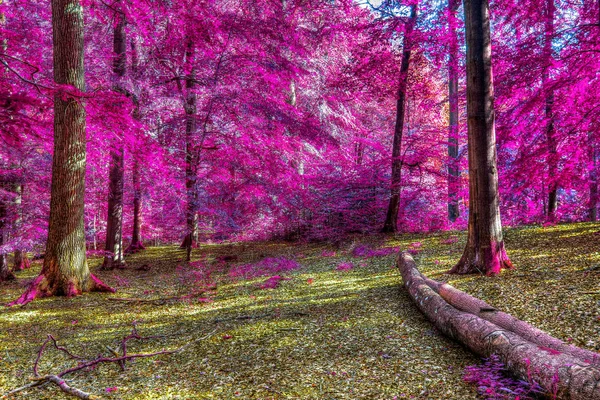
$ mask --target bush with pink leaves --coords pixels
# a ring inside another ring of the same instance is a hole
[[[520,380],[516,380],[508,375],[507,371],[497,355],[493,355],[489,358],[484,360],[484,363],[479,365],[467,366],[464,372],[463,378],[466,382],[476,385],[478,392],[484,399],[497,400],[532,400],[536,398],[536,395],[543,393],[542,388],[534,382],[532,383]]]
[[[229,273],[229,276],[233,278],[241,278],[250,279],[268,275],[280,274],[301,268],[301,265],[295,260],[282,257],[267,257],[255,263],[238,265],[232,268]]]

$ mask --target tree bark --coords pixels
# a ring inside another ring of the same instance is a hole
[[[0,246],[4,245],[7,237],[7,220],[8,212],[7,201],[0,199]],[[0,282],[16,279],[9,265],[6,252],[0,252]],[[5,186],[2,181],[2,186]]]
[[[483,302],[447,285],[427,279],[418,270],[411,256],[406,253],[401,253],[398,260],[398,267],[401,273],[405,287],[417,307],[443,334],[459,342],[478,355],[485,357],[496,354],[507,368],[520,379],[538,384],[549,394],[559,398],[578,400],[600,399],[600,354],[565,344],[559,340],[507,314],[499,312]]]
[[[189,39],[186,52],[186,63],[190,66],[189,73],[186,78],[186,91],[184,104],[184,108],[186,116],[185,149],[185,179],[187,206],[186,211],[186,235],[180,247],[186,249],[186,259],[190,262],[192,249],[196,245],[198,238],[197,193],[197,154],[194,145],[194,136],[196,132],[196,95],[193,90],[194,86],[193,66],[194,48],[193,42]]]
[[[125,267],[122,234],[123,208],[124,164],[124,152],[122,139],[118,136],[111,150],[111,157],[109,179],[109,189],[107,213],[107,225],[105,249],[106,253],[102,268],[107,269],[120,268]],[[114,53],[113,68],[116,83],[113,90],[121,93],[125,93],[121,80],[125,76],[126,70],[126,34],[125,29],[126,21],[122,11],[116,11],[115,17],[113,48]]]
[[[513,268],[504,248],[499,206],[498,175],[496,161],[496,149],[494,100],[491,55],[489,8],[488,0],[464,0],[467,47],[467,104],[468,126],[469,190],[469,207],[468,240],[463,254],[459,262],[450,272],[459,274],[482,273],[489,275],[498,274],[502,268]]]
[[[42,272],[32,283],[23,295],[9,305],[28,303],[37,297],[56,295],[76,296],[86,291],[114,291],[96,278],[90,273],[86,258],[86,248],[84,226],[84,206],[86,154],[86,114],[81,93],[85,90],[84,75],[84,35],[83,8],[78,0],[52,0],[53,51],[54,57],[54,80],[60,88],[54,96],[54,147],[48,236]]]
[[[588,154],[590,166],[589,169],[589,219],[593,222],[597,221],[598,186],[597,155],[596,147],[594,142],[593,133],[589,132],[588,135]]]
[[[544,52],[544,57],[545,67],[543,72],[542,81],[543,88],[545,95],[546,140],[548,157],[548,196],[547,219],[552,222],[556,220],[556,212],[558,204],[557,199],[557,163],[558,161],[553,112],[554,92],[549,82],[549,78],[552,62],[552,41],[554,34],[554,21],[555,7],[554,0],[547,0],[546,4],[545,27]]]
[[[448,0],[449,33],[450,37],[449,54],[449,66],[448,70],[449,78],[449,121],[448,154],[449,158],[448,167],[448,218],[450,222],[455,222],[459,215],[458,197],[459,181],[459,159],[458,144],[459,122],[458,89],[458,81],[459,77],[458,62],[459,53],[457,23],[458,19],[457,14],[460,4],[460,0]]]
[[[15,211],[17,215],[15,222],[15,229],[18,234],[22,227],[23,219],[23,207],[22,200],[23,198],[24,184],[19,182],[14,185],[15,197]],[[14,261],[13,270],[18,271],[26,269],[30,267],[30,261],[27,256],[26,252],[21,249],[14,250]]]
[[[399,230],[397,223],[399,210],[402,161],[401,152],[403,131],[406,109],[406,95],[411,52],[412,50],[412,36],[417,17],[417,9],[418,5],[416,3],[411,6],[411,13],[405,27],[403,53],[401,63],[398,93],[396,119],[394,133],[392,153],[392,164],[391,193],[385,222],[381,232],[388,233],[395,233]]]
[[[145,249],[141,233],[142,221],[142,195],[140,173],[139,156],[134,149],[133,160],[132,182],[133,184],[133,228],[131,244],[126,251],[126,253],[133,253]],[[131,69],[134,75],[136,74],[138,65],[137,51],[135,41],[131,41],[132,59]],[[134,96],[135,107],[133,115],[134,119],[141,120],[139,100]]]

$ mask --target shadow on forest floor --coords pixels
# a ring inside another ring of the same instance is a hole
[[[478,360],[455,343],[440,336],[409,301],[394,265],[395,255],[366,258],[351,257],[352,241],[338,250],[325,245],[297,245],[281,243],[254,243],[204,246],[194,251],[194,264],[183,262],[184,252],[176,247],[156,247],[128,257],[128,269],[96,273],[119,291],[114,295],[88,294],[72,299],[58,298],[40,299],[26,306],[0,310],[0,354],[0,393],[27,383],[38,348],[48,334],[53,334],[63,346],[93,357],[128,334],[135,321],[142,335],[174,335],[132,345],[130,352],[148,352],[177,347],[216,329],[215,334],[178,354],[138,360],[123,373],[115,364],[71,376],[71,385],[106,398],[145,399],[233,398],[362,399],[422,398],[427,399],[476,399],[476,389],[462,382],[462,369]],[[448,232],[426,235],[402,235],[386,241],[385,245],[418,248],[416,259],[422,271],[436,279],[447,279],[460,288],[575,344],[595,348],[599,330],[597,295],[587,293],[600,290],[600,270],[584,271],[600,263],[598,224],[574,224],[543,228],[521,228],[506,231],[507,248],[516,268],[494,278],[475,276],[449,276],[444,274],[459,257],[465,242],[463,232]],[[268,276],[247,280],[231,279],[227,274],[228,268],[243,263],[255,262],[265,257],[295,258],[302,268],[285,274],[288,279],[275,289],[259,290],[259,286]],[[238,259],[214,269],[217,290],[187,300],[150,303],[112,301],[108,298],[141,298],[152,299],[188,295],[203,283],[192,278],[203,274],[202,269],[216,266],[215,258],[234,255]],[[20,280],[0,286],[0,302],[5,303],[19,295],[25,279],[34,277],[41,268],[38,261],[31,270],[18,273]],[[74,364],[55,352],[49,351],[40,364],[41,373],[57,372]],[[17,398],[57,399],[61,396],[55,387],[47,387]],[[380,245],[382,237],[356,237],[353,242]],[[351,262],[355,268],[348,271],[335,270],[341,262]],[[95,270],[102,260],[92,259],[89,266]],[[149,272],[135,269],[148,264]],[[108,393],[106,387],[118,390]]]

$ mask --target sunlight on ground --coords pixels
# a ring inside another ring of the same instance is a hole
[[[0,393],[26,384],[39,346],[49,333],[74,352],[92,357],[113,347],[131,331],[134,321],[142,335],[165,335],[155,339],[131,345],[130,352],[148,352],[179,347],[216,329],[214,335],[178,354],[135,361],[123,372],[113,364],[70,376],[72,386],[111,399],[271,398],[278,399],[390,399],[394,398],[451,399],[476,399],[475,389],[462,381],[463,366],[479,362],[459,345],[440,336],[414,307],[401,287],[401,280],[394,266],[395,255],[357,259],[350,254],[354,244],[397,246],[407,250],[413,242],[422,242],[415,257],[422,271],[436,279],[444,280],[559,337],[585,347],[598,349],[599,317],[600,270],[593,269],[599,260],[598,224],[577,224],[535,229],[525,228],[506,231],[507,250],[516,268],[497,277],[445,275],[446,271],[457,261],[464,246],[465,235],[459,231],[428,235],[405,235],[383,242],[381,237],[356,237],[338,250],[326,246],[273,243],[204,246],[194,253],[194,260],[204,259],[210,268],[218,256],[236,254],[240,263],[256,262],[262,257],[304,255],[296,259],[303,268],[287,273],[277,289],[258,289],[268,276],[247,280],[234,280],[226,274],[235,262],[213,275],[218,289],[181,300],[159,300],[188,295],[199,288],[199,282],[182,281],[181,272],[194,270],[183,261],[184,253],[175,247],[152,248],[128,258],[128,270],[96,273],[119,290],[115,295],[89,294],[72,299],[58,298],[40,299],[26,306],[0,310],[0,324],[7,329],[0,334]],[[32,279],[41,267],[37,262],[32,270],[19,273],[19,281],[1,285],[0,302],[7,303],[23,291],[23,279]],[[55,373],[75,364],[56,352],[49,349],[40,362],[40,373]],[[55,387],[32,390],[19,398],[60,399],[62,395]],[[158,301],[151,303],[111,301],[125,297]],[[335,271],[340,262],[353,262],[353,270]],[[151,271],[134,270],[145,263],[151,266]],[[95,269],[101,260],[95,259],[89,263]],[[336,255],[323,257],[323,250]]]

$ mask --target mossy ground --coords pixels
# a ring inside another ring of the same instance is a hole
[[[103,365],[94,370],[74,374],[68,378],[73,386],[106,398],[139,399],[250,399],[392,399],[396,398],[447,399],[476,399],[476,389],[462,382],[463,367],[479,360],[455,343],[439,335],[413,305],[402,288],[393,255],[361,259],[350,256],[351,241],[338,250],[324,245],[301,245],[278,243],[263,243],[202,246],[193,256],[206,258],[208,264],[220,255],[238,255],[237,263],[257,261],[266,256],[294,257],[303,265],[276,289],[258,290],[257,283],[267,279],[241,280],[220,279],[210,303],[191,301],[168,301],[160,303],[129,303],[109,301],[108,297],[161,298],[190,294],[193,282],[180,282],[181,271],[190,268],[183,260],[184,252],[174,247],[154,247],[128,258],[128,269],[111,272],[96,271],[101,279],[119,289],[117,294],[89,294],[71,299],[57,297],[37,300],[27,306],[0,309],[0,394],[27,383],[39,346],[50,333],[71,350],[92,357],[113,347],[130,331],[134,321],[142,335],[164,335],[168,336],[131,345],[129,352],[149,352],[178,347],[217,329],[211,338],[195,343],[179,354],[136,360],[123,372],[115,365]],[[543,228],[506,229],[506,247],[516,268],[497,277],[471,276],[448,276],[444,274],[458,259],[464,246],[465,232],[397,236],[396,240],[377,237],[356,237],[353,242],[375,246],[400,246],[404,251],[412,242],[422,242],[416,261],[423,273],[435,279],[442,279],[575,345],[600,350],[600,268],[600,236],[593,233],[600,229],[600,224],[572,224]],[[21,294],[24,282],[39,273],[39,261],[32,269],[18,273],[19,281],[0,285],[0,303],[6,303]],[[40,365],[40,373],[55,373],[75,364],[53,350],[48,350]],[[54,386],[24,392],[14,398],[60,399],[64,395]],[[335,271],[337,264],[350,260],[356,267],[349,271]],[[94,271],[102,260],[92,258],[90,266]],[[323,250],[336,251],[335,256],[323,257]],[[135,270],[144,263],[152,268],[148,271]]]

